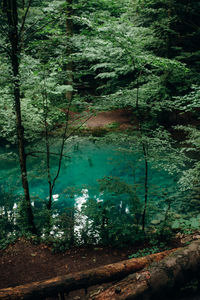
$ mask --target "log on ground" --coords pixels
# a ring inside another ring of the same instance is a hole
[[[130,299],[134,300],[139,299],[160,299],[172,291],[177,287],[182,286],[184,282],[186,282],[192,278],[200,278],[200,240],[192,242],[189,246],[180,249],[166,257],[160,262],[153,263],[148,267],[139,272],[130,275],[102,292],[96,294],[94,293],[87,298],[93,300],[122,300]]]
[[[67,292],[83,288],[87,288],[93,285],[109,282],[115,280],[119,280],[134,272],[135,272],[144,268],[153,262],[161,260],[172,252],[177,249],[173,249],[139,258],[135,258],[104,266],[84,271],[69,274],[52,278],[52,279],[35,282],[15,287],[6,288],[0,290],[0,300],[34,299],[38,299],[50,296],[56,295],[61,292]]]

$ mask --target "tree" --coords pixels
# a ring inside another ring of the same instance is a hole
[[[73,21],[72,17],[73,9],[72,11],[73,0],[66,0],[67,2],[66,11],[67,9],[66,16],[66,26],[67,44],[67,57],[68,61],[66,66],[67,76],[67,85],[68,85],[72,88],[66,94],[67,101],[70,103],[72,102],[73,90],[73,64],[71,56],[72,54],[72,49],[71,40],[73,33]]]
[[[198,84],[199,80],[198,70],[199,50],[197,46],[200,39],[200,24],[198,16],[200,9],[199,3],[194,0],[188,1],[181,1],[168,0],[170,1],[156,0],[144,1],[136,1],[135,6],[138,14],[135,17],[139,24],[145,27],[150,27],[153,31],[154,39],[149,43],[148,47],[158,56],[174,59],[183,63],[190,69],[190,72],[183,74],[180,73],[176,75],[176,70],[173,70],[169,73],[165,73],[163,77],[163,82],[170,96],[172,96],[186,93],[190,87],[191,83],[195,83]]]
[[[135,16],[133,13],[127,12],[131,5],[126,3],[126,12],[117,17],[111,17],[109,22],[100,15],[97,23],[96,18],[96,13],[83,18],[79,22],[83,21],[86,28],[81,35],[76,35],[74,42],[76,49],[81,49],[76,54],[76,59],[80,62],[79,70],[82,65],[80,72],[96,79],[95,86],[97,90],[98,95],[103,96],[99,98],[98,107],[103,107],[103,109],[115,107],[131,107],[134,109],[139,106],[147,112],[149,108],[154,110],[154,119],[161,109],[167,105],[172,96],[171,89],[166,84],[166,75],[174,81],[173,85],[174,89],[178,88],[177,81],[181,82],[183,77],[187,75],[187,67],[176,60],[170,58],[156,56],[149,45],[155,43],[155,39],[152,28],[148,28],[134,22]],[[91,66],[89,69],[90,73],[83,68]],[[83,64],[87,62],[86,66]],[[98,85],[96,85],[98,79]]]
[[[134,259],[125,260],[121,262],[98,267],[84,271],[78,272],[73,273],[47,280],[32,283],[15,287],[14,288],[2,289],[0,291],[0,299],[5,300],[10,299],[15,300],[19,299],[19,297],[27,299],[32,299],[33,295],[38,298],[41,297],[53,296],[64,291],[68,291],[77,290],[81,288],[85,288],[86,289],[91,286],[96,284],[113,281],[113,280],[121,278],[133,272],[138,271],[142,269],[150,264],[154,261],[159,261],[177,249],[172,249],[156,254],[152,254],[145,257]]]
[[[160,262],[155,263],[146,268],[140,272],[131,275],[120,281],[108,288],[103,291],[98,291],[94,297],[90,297],[87,299],[101,300],[105,300],[110,299],[114,300],[137,299],[158,299],[164,295],[171,296],[174,290],[178,287],[182,287],[184,283],[185,283],[192,278],[198,278],[198,267],[200,262],[200,258],[198,254],[200,244],[198,239],[189,245],[189,246],[179,249],[173,253],[166,257]]]
[[[22,121],[21,107],[20,72],[20,63],[22,47],[23,39],[23,33],[26,20],[32,1],[32,0],[29,1],[26,8],[24,6],[24,13],[19,27],[18,8],[19,10],[18,2],[15,0],[4,0],[2,4],[2,12],[4,19],[6,23],[7,30],[5,38],[8,44],[8,50],[7,54],[11,65],[11,72],[13,88],[14,107],[16,118],[16,127],[18,143],[18,147],[19,159],[21,171],[22,184],[24,192],[26,212],[29,229],[33,233],[37,232],[34,222],[32,209],[31,204],[27,174],[27,168],[25,147],[24,140],[24,129]]]

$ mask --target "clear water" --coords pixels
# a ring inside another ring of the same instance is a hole
[[[99,180],[107,176],[116,177],[121,181],[136,187],[137,195],[143,204],[145,191],[144,186],[145,166],[143,154],[139,149],[133,152],[127,151],[126,146],[103,143],[100,141],[89,140],[88,138],[73,138],[66,144],[61,171],[55,186],[54,193],[54,200],[57,206],[64,207],[71,206],[75,204],[80,207],[82,202],[86,201],[89,196],[98,199],[105,200],[106,196],[100,189]],[[14,149],[0,147],[0,153],[1,157],[0,164],[0,184],[1,190],[14,196],[22,195],[21,180],[17,156]],[[161,203],[164,197],[168,197],[173,196],[177,187],[177,182],[178,178],[167,173],[166,171],[157,169],[156,163],[149,163],[148,185],[149,187],[149,202],[156,202]],[[48,197],[48,188],[45,155],[34,153],[38,157],[32,156],[28,156],[28,175],[32,199],[39,199],[47,201]],[[51,155],[51,172],[52,178],[56,175],[58,164],[58,155]],[[50,146],[53,153],[59,153],[59,143],[58,141],[54,144]],[[40,151],[44,151],[42,144],[34,145]],[[30,147],[30,152],[34,150]],[[121,196],[119,194],[119,202]]]

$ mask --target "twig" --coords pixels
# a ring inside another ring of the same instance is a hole
[[[38,154],[36,153],[41,154],[46,154],[46,152],[42,151],[34,151],[26,153],[26,156],[31,155],[29,156],[34,156],[34,154]],[[48,153],[51,155],[55,155],[59,156],[61,154],[58,153],[52,152]],[[64,155],[62,156],[69,158],[70,158],[70,156]]]
[[[21,43],[21,39],[25,24],[28,13],[32,2],[32,0],[29,0],[25,13],[23,19],[22,23],[19,33],[20,44]]]
[[[70,137],[79,129],[93,116],[93,114],[91,115],[85,120],[84,121],[83,123],[82,123],[77,127],[67,136],[66,135],[66,140]]]

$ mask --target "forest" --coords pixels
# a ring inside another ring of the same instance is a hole
[[[83,247],[111,247],[118,249],[126,247],[138,247],[138,254],[132,254],[131,258],[156,253],[170,248],[171,242],[181,237],[200,234],[200,58],[200,2],[192,0],[36,0],[1,0],[0,5],[0,209],[0,248],[3,254],[10,245],[23,238],[34,244],[45,244],[55,253],[65,252],[71,249]],[[130,299],[125,297],[114,298],[107,299]]]

